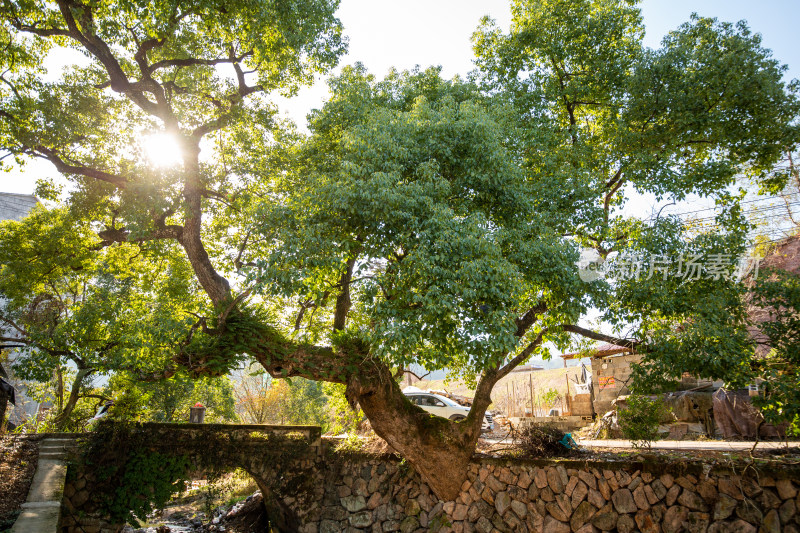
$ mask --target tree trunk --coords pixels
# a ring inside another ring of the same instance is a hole
[[[71,387],[70,394],[66,404],[54,420],[55,428],[59,431],[63,431],[80,397],[80,390],[84,379],[95,371],[92,369],[79,369]]]
[[[386,366],[382,366],[381,371],[359,374],[347,382],[347,398],[352,402],[357,401],[369,420],[373,430],[403,457],[410,462],[435,494],[442,500],[455,500],[461,492],[461,486],[466,479],[469,465],[480,433],[485,407],[475,406],[467,419],[456,422],[432,415],[411,403],[404,395]]]

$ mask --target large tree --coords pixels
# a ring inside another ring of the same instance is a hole
[[[206,296],[206,309],[189,325],[163,376],[185,369],[196,374],[224,373],[241,353],[252,355],[273,377],[300,377],[345,384],[349,400],[360,405],[375,431],[413,464],[438,496],[452,500],[460,491],[494,384],[550,341],[563,342],[573,333],[638,346],[664,324],[717,324],[725,299],[709,300],[708,284],[682,284],[684,301],[635,308],[630,303],[647,303],[642,289],[659,285],[581,281],[575,266],[581,244],[605,256],[616,251],[741,249],[741,221],[732,197],[725,232],[699,240],[683,241],[679,223],[666,218],[649,225],[624,214],[624,200],[633,189],[681,199],[689,193],[719,195],[740,171],[766,181],[779,154],[797,142],[795,89],[781,83],[781,69],[746,28],[696,18],[669,35],[657,51],[643,48],[641,16],[633,1],[515,1],[513,26],[507,35],[487,25],[475,35],[480,69],[472,82],[442,80],[437,70],[391,75],[379,83],[357,66],[331,80],[332,99],[311,117],[308,139],[279,123],[266,95],[291,90],[332,66],[343,49],[334,2],[88,2],[60,0],[55,3],[3,2],[3,75],[0,86],[0,146],[13,154],[47,160],[73,183],[67,208],[96,231],[93,250],[135,245],[153,265],[167,252],[148,243],[168,240],[181,248]],[[395,372],[413,361],[476,379],[474,403],[467,419],[457,422],[432,417],[406,401],[394,378]],[[636,339],[617,339],[579,327],[578,321],[592,306],[610,310],[609,318],[643,327]],[[182,159],[176,167],[154,167],[142,149],[143,137],[159,132],[176,138]],[[58,46],[79,49],[89,60],[50,82],[40,67],[44,56]]]

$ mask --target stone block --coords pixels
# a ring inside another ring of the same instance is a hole
[[[549,515],[553,517],[557,520],[563,522],[567,522],[569,519],[569,515],[556,503],[552,502],[546,504],[546,508]]]
[[[633,497],[636,504],[639,509],[645,511],[649,509],[650,505],[645,494],[643,486],[638,486],[633,492]]]
[[[615,529],[619,514],[613,510],[613,505],[609,503],[599,509],[591,519],[592,524],[602,531],[611,531]]]
[[[718,481],[718,489],[720,493],[723,493],[737,500],[742,500],[743,498],[741,487],[740,487],[738,478],[720,478]]]
[[[593,489],[597,489],[597,481],[595,477],[591,473],[587,471],[579,470],[577,474],[580,480],[587,485],[588,488]]]
[[[512,500],[507,492],[501,492],[496,494],[495,499],[495,507],[500,515],[504,515],[506,511],[510,508]]]
[[[666,511],[661,524],[664,533],[676,533],[683,531],[688,518],[688,510],[680,506],[676,505],[668,508]]]
[[[486,480],[485,483],[493,492],[497,493],[505,490],[507,484],[500,481],[493,475],[489,475]]]
[[[588,488],[582,481],[578,481],[572,492],[571,497],[571,505],[573,509],[577,507],[588,495]]]
[[[795,500],[789,499],[784,502],[780,507],[778,511],[782,524],[786,524],[794,518],[796,514],[796,505]]]
[[[496,474],[499,481],[507,485],[511,485],[516,484],[517,476],[512,473],[510,469],[506,468],[500,470],[500,472]]]
[[[715,520],[724,520],[731,516],[736,508],[738,501],[725,493],[719,495],[718,499],[714,506],[713,516]]]
[[[603,507],[607,502],[600,492],[594,489],[589,489],[587,496],[587,501],[599,509]]]
[[[632,533],[635,528],[635,524],[634,519],[629,515],[623,514],[618,517],[617,524],[617,531],[620,533]]]
[[[536,468],[534,472],[534,483],[539,489],[543,489],[548,486],[547,474],[544,469],[540,468]]]
[[[555,494],[559,494],[564,491],[565,485],[562,480],[555,468],[548,468],[546,473],[549,489]]]
[[[708,506],[702,498],[694,491],[685,489],[681,493],[677,500],[683,506],[691,510],[706,512],[708,511]]]
[[[592,505],[588,502],[584,501],[579,504],[574,510],[570,519],[570,524],[572,531],[577,531],[590,521],[597,511],[597,508]]]
[[[763,512],[755,506],[751,501],[743,501],[736,506],[736,513],[737,517],[753,525],[760,525],[763,520]]]
[[[621,514],[629,513],[633,513],[639,510],[639,509],[634,500],[631,491],[627,489],[621,489],[615,492],[614,492],[611,499],[617,512]]]
[[[600,479],[598,482],[598,489],[603,497],[607,501],[611,499],[611,491],[609,485],[605,479]]]
[[[781,499],[777,495],[774,490],[766,487],[761,495],[761,499],[762,505],[764,509],[775,509],[779,508],[782,503]]]
[[[772,508],[765,516],[760,528],[760,533],[781,533],[781,523],[778,511]]]
[[[574,476],[570,477],[568,482],[565,488],[565,493],[566,495],[571,497],[573,491],[579,480],[577,476]]]
[[[548,516],[544,519],[543,530],[549,533],[571,533],[570,526],[566,523],[558,520],[551,516]]]
[[[366,528],[372,525],[373,521],[373,513],[369,511],[362,511],[351,515],[348,519],[349,523],[354,527],[362,528]]]
[[[652,517],[650,513],[644,510],[641,510],[635,514],[635,521],[641,533],[660,533],[660,528],[655,522]]]
[[[524,490],[528,489],[532,481],[532,479],[528,472],[529,471],[523,471],[518,477],[517,481],[517,485]]]
[[[798,490],[790,479],[779,479],[775,484],[778,494],[782,500],[793,499],[798,495]]]
[[[682,489],[679,485],[675,484],[674,483],[668,491],[665,498],[665,502],[667,506],[672,506],[676,502],[679,495]]]
[[[657,497],[654,491],[650,485],[645,485],[644,490],[645,496],[649,504],[652,505],[656,504],[661,498]]]
[[[520,501],[516,500],[512,500],[511,504],[511,508],[514,513],[521,519],[525,518],[527,514],[527,508],[525,504]]]

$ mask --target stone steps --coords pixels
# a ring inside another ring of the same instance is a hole
[[[49,437],[41,441],[39,448],[39,459],[63,459],[66,457],[67,453],[76,449],[77,445],[76,439],[72,437]]]

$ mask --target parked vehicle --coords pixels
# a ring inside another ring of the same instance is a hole
[[[450,399],[437,394],[421,392],[406,392],[405,394],[411,402],[428,412],[435,415],[452,420],[460,420],[465,419],[470,409],[457,403]],[[491,431],[494,427],[493,419],[491,414],[486,412],[482,426],[483,431]]]

